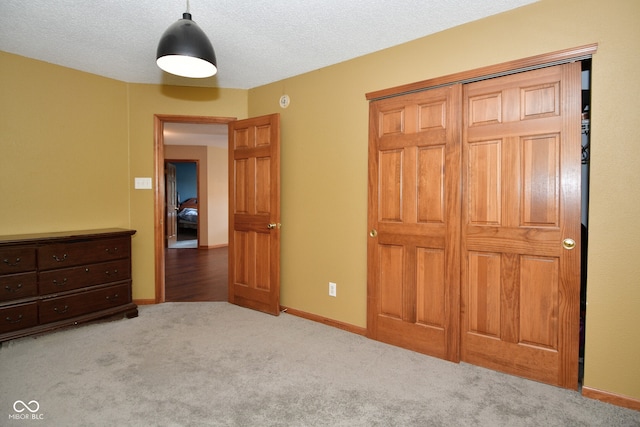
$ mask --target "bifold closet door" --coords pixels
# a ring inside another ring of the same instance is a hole
[[[460,219],[460,104],[462,94],[460,84],[399,97],[375,101],[370,104],[368,254],[368,337],[452,361],[459,361]]]
[[[464,87],[462,242],[462,312],[461,359],[466,362],[568,388],[577,388],[578,380],[580,237],[580,178],[581,156],[580,126],[581,64],[577,62],[469,84]]]

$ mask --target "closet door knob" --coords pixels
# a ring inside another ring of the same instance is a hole
[[[563,240],[562,244],[565,249],[570,250],[575,248],[576,244],[574,240],[570,238],[567,238]]]

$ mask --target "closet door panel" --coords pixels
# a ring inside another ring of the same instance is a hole
[[[368,292],[368,337],[453,361],[459,360],[459,277],[460,183],[460,113],[461,87],[457,85],[374,102],[370,106],[369,189]]]
[[[578,356],[580,265],[580,63],[571,63],[465,85],[463,102],[467,110],[463,129],[462,294],[461,359],[468,362],[568,388],[576,388],[578,384]],[[570,238],[576,245],[567,244]]]

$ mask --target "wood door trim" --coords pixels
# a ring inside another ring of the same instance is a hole
[[[543,54],[506,62],[426,80],[367,93],[365,98],[370,101],[404,95],[410,93],[458,83],[468,83],[536,69],[590,58],[597,51],[598,43]]]
[[[640,411],[640,399],[636,399],[631,397],[609,392],[585,386],[582,387],[582,396],[589,398],[612,404],[616,406],[625,407],[633,410]]]
[[[281,312],[316,322],[362,336],[366,336],[367,332],[366,328],[361,327],[351,324],[339,321],[322,316],[284,306],[280,306]]]
[[[163,137],[164,123],[168,122],[198,124],[226,124],[237,119],[234,117],[221,117],[176,115],[154,114],[154,213],[154,255],[155,277],[155,303],[161,303],[165,301],[165,272],[164,249],[164,204],[165,200],[164,169],[164,135]]]

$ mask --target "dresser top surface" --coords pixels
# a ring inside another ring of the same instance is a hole
[[[136,230],[116,228],[106,228],[104,229],[78,230],[42,233],[11,235],[0,235],[0,246],[3,246],[22,243],[41,242],[50,242],[97,238],[128,236],[135,234]]]

